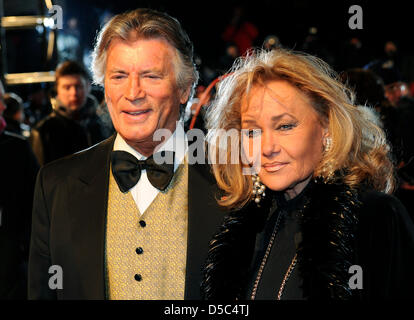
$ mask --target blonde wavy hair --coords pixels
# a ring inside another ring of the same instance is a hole
[[[376,190],[391,194],[395,186],[394,167],[390,157],[390,149],[380,123],[376,116],[369,107],[359,107],[354,104],[355,95],[346,85],[339,81],[338,75],[322,60],[309,54],[283,49],[269,51],[258,49],[237,60],[231,70],[229,75],[218,84],[217,93],[206,114],[208,131],[207,140],[212,146],[218,146],[219,135],[215,129],[237,129],[240,136],[241,124],[241,100],[248,96],[251,88],[256,85],[264,85],[269,81],[284,80],[307,95],[320,120],[328,129],[332,142],[332,147],[324,153],[321,161],[314,172],[314,177],[321,177],[326,181],[334,181],[332,173],[339,170],[345,183],[353,189],[364,182]],[[240,154],[238,164],[211,164],[218,185],[226,195],[218,200],[219,204],[228,208],[241,207],[251,199],[252,183],[251,177],[242,173],[243,165]]]

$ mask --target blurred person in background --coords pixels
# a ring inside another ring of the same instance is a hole
[[[337,57],[332,53],[327,41],[321,36],[320,31],[317,27],[313,26],[308,28],[308,32],[300,48],[303,51],[316,56],[324,60],[330,65],[335,65]]]
[[[45,118],[52,112],[52,108],[49,97],[48,92],[47,85],[43,83],[34,83],[30,85],[30,94],[28,95],[28,99],[24,103],[25,123],[31,127],[33,127],[41,120]]]
[[[383,51],[380,57],[370,62],[364,66],[364,69],[369,69],[375,72],[379,76],[383,79],[384,84],[387,85],[402,80],[401,63],[401,57],[396,43],[392,41],[386,41],[384,44]]]
[[[270,50],[282,47],[282,45],[279,39],[280,38],[275,35],[273,35],[271,34],[266,37],[263,43],[263,48],[267,50]]]
[[[399,107],[406,104],[411,104],[413,99],[412,98],[410,94],[410,90],[408,84],[404,82],[400,81],[395,81],[397,82],[390,83],[385,86],[385,94],[387,98],[391,103],[394,107]]]
[[[223,73],[227,72],[230,69],[234,62],[237,57],[239,57],[239,51],[237,45],[234,43],[230,42],[225,45],[225,52],[219,59],[219,67],[222,72]]]
[[[395,135],[395,123],[397,120],[397,112],[395,108],[386,97],[383,79],[371,70],[359,68],[353,68],[345,71],[340,74],[340,80],[354,91],[356,104],[360,106],[368,105],[374,108],[378,114],[382,123],[381,125],[386,133],[388,141],[391,143],[393,150],[394,156],[398,156],[395,154],[397,147],[397,143]]]
[[[396,82],[384,86],[383,79],[370,70],[355,68],[347,71],[341,74],[341,80],[354,90],[356,97],[356,103],[359,105],[369,105],[375,107],[380,116],[382,127],[386,133],[390,145],[391,143],[393,159],[397,166],[397,173],[398,181],[395,194],[405,206],[411,217],[414,219],[414,195],[412,189],[414,189],[414,126],[414,101],[409,95],[408,86],[402,82]]]
[[[80,64],[74,61],[66,61],[58,66],[56,70],[56,97],[51,99],[53,110],[51,114],[36,125],[32,131],[31,138],[32,147],[41,165],[73,153],[80,151],[97,143],[108,137],[110,133],[103,122],[97,114],[98,103],[95,97],[89,94],[90,86],[90,78],[86,69]]]
[[[410,95],[408,84],[399,81],[390,84],[386,86],[386,95],[395,108],[397,116],[394,125],[395,136],[397,140],[396,142],[398,147],[398,173],[401,180],[397,195],[406,206],[414,220],[414,124],[414,100]]]
[[[67,21],[67,25],[61,30],[60,29],[59,35],[57,39],[57,46],[58,52],[59,62],[63,62],[68,60],[77,61],[81,61],[82,57],[81,47],[80,42],[80,38],[81,34],[78,25],[78,19],[74,17],[70,17]]]
[[[238,51],[239,55],[245,55],[249,49],[253,47],[256,40],[259,34],[259,31],[256,25],[246,19],[246,9],[245,5],[240,5],[234,7],[232,16],[230,22],[226,27],[222,35],[222,39],[227,42],[232,42],[238,47]]]
[[[356,36],[352,36],[340,45],[340,50],[337,56],[337,69],[342,71],[344,70],[348,70],[352,68],[361,68],[367,63],[368,59],[366,50],[367,50],[363,44],[362,39]]]
[[[6,121],[7,125],[6,130],[23,136],[27,138],[30,136],[30,127],[23,122],[25,118],[23,100],[17,94],[13,93],[5,93],[4,96],[4,102],[7,107],[3,115]]]

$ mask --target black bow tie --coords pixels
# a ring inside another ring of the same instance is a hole
[[[141,174],[141,170],[147,170],[148,179],[154,187],[162,191],[166,189],[172,179],[174,172],[174,152],[170,151],[161,151],[160,156],[164,159],[172,159],[173,164],[158,164],[154,161],[153,154],[145,160],[138,160],[136,157],[129,153],[124,151],[113,151],[111,155],[112,167],[112,173],[122,193],[124,193],[131,189],[139,181]]]

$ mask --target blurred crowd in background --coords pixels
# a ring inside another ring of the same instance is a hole
[[[3,270],[0,275],[8,274],[8,278],[0,281],[14,287],[0,286],[0,297],[22,297],[25,286],[21,276],[26,265],[14,271],[17,262],[26,261],[29,244],[31,202],[36,175],[39,167],[51,161],[89,147],[111,136],[114,131],[105,103],[103,88],[92,85],[89,69],[92,44],[90,36],[83,35],[76,17],[66,17],[64,29],[58,31],[56,41],[57,50],[56,59],[42,66],[43,70],[54,69],[56,77],[56,82],[33,83],[22,86],[7,85],[4,81],[0,89],[0,120],[2,115],[4,120],[0,121],[0,215],[2,224],[11,226],[8,231],[0,227],[0,251],[15,252],[13,258],[0,266]],[[195,39],[196,64],[200,73],[200,79],[194,99],[188,103],[185,115],[187,127],[203,128],[203,112],[214,95],[214,87],[206,93],[206,88],[216,79],[228,72],[236,59],[255,47],[275,48],[282,47],[306,52],[320,57],[334,68],[343,82],[347,83],[355,92],[357,105],[367,105],[373,107],[378,114],[393,148],[392,152],[398,173],[399,185],[396,193],[414,219],[414,56],[412,52],[401,47],[398,40],[383,38],[373,46],[365,45],[364,40],[356,34],[345,39],[336,39],[334,34],[327,40],[320,36],[321,32],[317,27],[308,26],[300,39],[283,39],[273,30],[264,30],[259,22],[249,18],[245,7],[241,5],[233,8],[221,31],[209,36],[216,39],[219,50],[204,51],[208,44],[196,47],[203,39]],[[7,39],[7,67],[9,72],[26,72],[32,60],[22,59],[23,52],[19,52],[19,44],[34,38],[29,33],[21,34],[16,33]],[[112,16],[108,10],[100,9],[99,26]],[[201,110],[194,124],[189,125],[199,106]],[[38,53],[35,49],[31,54],[34,62]],[[81,39],[89,39],[89,46],[84,45]],[[9,216],[14,216],[13,221],[7,220]],[[195,15],[203,15],[199,10]]]

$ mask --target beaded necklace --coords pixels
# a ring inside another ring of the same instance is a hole
[[[251,296],[251,300],[255,299],[258,287],[260,281],[271,250],[273,246],[275,238],[279,230],[282,213],[280,212],[277,219],[275,226],[270,239],[263,258],[261,262],[257,276],[254,283]],[[284,278],[278,291],[277,300],[281,300],[282,295],[286,284],[288,280],[296,265],[297,259],[297,254],[295,254],[285,274]]]

